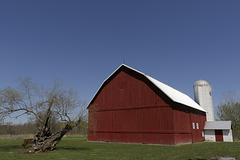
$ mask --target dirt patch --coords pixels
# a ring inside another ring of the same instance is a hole
[[[34,150],[31,148],[27,149],[23,149],[19,151],[15,152],[17,153],[22,154],[34,154]]]
[[[34,151],[32,148],[27,148],[29,149],[23,149],[19,151],[18,151],[15,153],[22,154],[38,154],[35,152]],[[42,153],[48,153],[52,151],[47,151],[45,152],[39,152]]]

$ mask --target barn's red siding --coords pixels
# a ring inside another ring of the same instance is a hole
[[[123,68],[110,77],[103,85],[95,96],[89,108],[89,116],[88,139],[90,141],[124,142],[135,143],[164,144],[168,144],[172,145],[182,143],[197,142],[201,141],[201,139],[198,132],[195,133],[192,129],[192,121],[198,121],[203,130],[202,118],[201,115],[189,112],[188,110],[175,109],[183,106],[179,104],[174,105],[165,94],[158,90],[150,83],[137,73],[128,69]]]
[[[178,107],[174,107],[173,112],[173,121],[175,132],[175,143],[178,144],[185,143],[189,143],[193,142],[194,143],[202,141],[204,141],[204,137],[202,133],[204,128],[204,126],[206,119],[205,114],[199,111],[193,110],[180,105],[174,105]],[[193,126],[193,122],[194,124],[194,129]]]

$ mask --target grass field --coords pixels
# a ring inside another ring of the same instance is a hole
[[[152,145],[132,144],[110,143],[99,143],[87,142],[86,137],[66,137],[57,145],[56,150],[49,153],[31,154],[23,154],[17,153],[22,150],[21,145],[23,139],[13,140],[0,140],[0,160],[89,160],[99,159],[108,160],[149,160],[153,159],[164,160],[164,159],[169,160],[173,159],[178,160],[189,160],[218,159],[218,157],[235,157],[236,159],[240,159],[240,142],[228,143],[212,143],[208,142],[193,144],[189,144],[177,146],[162,146]]]

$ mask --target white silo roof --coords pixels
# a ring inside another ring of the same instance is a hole
[[[210,85],[207,81],[203,80],[199,80],[195,82],[194,85],[195,86],[210,86]]]

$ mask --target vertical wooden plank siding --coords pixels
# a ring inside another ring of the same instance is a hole
[[[175,132],[175,140],[176,144],[187,143],[194,143],[204,141],[204,137],[202,134],[202,133],[204,129],[205,121],[206,121],[205,114],[202,113],[188,108],[185,106],[179,104],[175,104],[177,105],[174,105],[173,116],[173,120]],[[194,129],[193,126],[193,122],[194,124]]]
[[[197,142],[201,141],[200,133],[204,125],[201,116],[184,111],[173,109],[172,104],[164,93],[154,90],[154,87],[136,73],[128,71],[123,69],[111,77],[111,78],[101,89],[92,102],[91,106],[89,107],[88,136],[89,141],[123,142],[134,143],[164,144],[173,145],[181,143]],[[199,130],[192,130],[192,122],[199,122],[200,128]]]
[[[121,142],[140,143],[163,144],[174,144],[174,136],[172,122],[172,108],[142,80],[132,76],[123,71],[122,71],[113,78],[107,85],[103,87],[101,91],[97,96],[89,109],[89,124],[88,141],[102,141]]]
[[[175,143],[177,144],[188,143],[192,143],[192,134],[191,125],[192,127],[190,120],[190,114],[188,112],[181,110],[174,110],[173,113],[173,121],[175,133]]]

